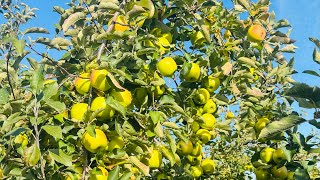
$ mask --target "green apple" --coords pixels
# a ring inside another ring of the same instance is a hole
[[[258,167],[255,171],[256,179],[259,180],[269,180],[270,178],[270,174],[268,170],[260,167],[259,169]]]
[[[108,73],[108,71],[106,70],[92,70],[91,76],[90,78],[92,87],[96,88],[98,90],[102,91],[106,91],[112,87],[108,84],[106,77]]]
[[[202,152],[202,144],[198,142],[193,146],[193,149],[191,153],[192,156],[199,156]]]
[[[282,161],[287,159],[285,154],[283,150],[279,148],[280,149],[276,149],[273,153],[273,161],[278,164]]]
[[[193,98],[194,102],[197,104],[202,105],[206,103],[209,99],[210,98],[210,94],[205,88],[201,88],[199,89],[198,89]]]
[[[287,166],[283,166],[279,168],[276,166],[274,166],[271,170],[272,173],[275,178],[281,179],[285,179],[288,175],[288,171],[286,167]]]
[[[189,155],[187,155],[187,160],[188,160],[190,164],[194,166],[195,165],[200,165],[202,159],[202,155],[195,156]]]
[[[263,161],[261,162],[268,163],[272,160],[274,151],[275,151],[275,149],[268,147],[264,148],[260,153],[260,159]]]
[[[199,123],[200,127],[204,129],[210,130],[214,130],[213,129],[215,125],[216,121],[215,117],[212,114],[206,113],[204,114],[200,117],[202,121],[202,122]]]
[[[212,99],[209,99],[205,104],[203,108],[203,110],[205,113],[209,113],[211,114],[215,112],[216,112],[217,108],[215,101],[214,103]]]
[[[186,156],[187,155],[191,154],[193,150],[193,145],[191,141],[189,140],[186,144],[186,142],[182,140],[178,142],[177,146],[177,150],[178,154]]]
[[[116,136],[111,138],[109,143],[108,145],[108,149],[109,151],[113,151],[113,149],[122,149],[124,146],[124,141],[122,137],[120,136]]]
[[[213,92],[219,88],[220,84],[220,79],[216,77],[210,76],[208,76],[204,78],[203,83],[203,87],[205,87],[208,91],[212,93]]]
[[[206,129],[199,129],[196,133],[196,135],[202,143],[203,144],[205,144],[211,140],[211,136],[210,132]]]
[[[214,159],[207,158],[205,159],[201,162],[201,167],[203,170],[205,174],[212,174],[215,168],[215,164],[213,160]]]
[[[193,178],[200,178],[198,177],[202,176],[203,172],[202,168],[199,166],[191,166],[189,170],[190,174]]]
[[[115,110],[110,106],[106,103],[106,98],[104,97],[95,97],[97,98],[93,99],[90,109],[90,110],[94,112],[95,111],[99,109],[103,109],[99,114],[98,112],[97,117],[104,119],[109,119],[114,116],[115,112]]]
[[[199,65],[195,63],[191,63],[191,68],[189,72],[183,76],[183,80],[184,79],[188,82],[194,82],[198,81],[198,78],[199,80],[201,74],[201,70]]]
[[[148,161],[148,163],[147,163],[150,168],[154,168],[155,169],[160,167],[162,162],[162,155],[160,151],[156,149],[153,149],[151,153],[150,152],[150,157]]]

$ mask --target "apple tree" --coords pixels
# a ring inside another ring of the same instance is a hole
[[[285,54],[295,52],[294,40],[289,37],[290,31],[285,32],[290,25],[286,19],[276,21],[275,13],[269,11],[270,1],[232,0],[232,8],[227,8],[223,1],[213,0],[70,0],[66,9],[55,5],[52,10],[60,15],[59,21],[54,24],[55,36],[48,36],[49,31],[40,27],[21,28],[31,19],[35,17],[35,9],[17,0],[0,0],[1,13],[7,21],[1,25],[0,36],[1,61],[0,84],[0,178],[13,179],[159,179],[242,179],[255,173],[258,180],[274,178],[305,179],[317,177],[315,170],[319,149],[318,144],[312,143],[314,136],[303,137],[297,130],[297,125],[307,121],[290,107],[294,94],[290,89],[295,81],[290,77],[295,71],[293,67],[294,59],[287,60]],[[60,58],[53,58],[52,53],[58,54]]]

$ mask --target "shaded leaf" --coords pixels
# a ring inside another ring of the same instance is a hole
[[[10,94],[9,93],[6,89],[2,88],[0,90],[0,104],[4,104],[8,103],[9,98]]]
[[[24,160],[27,164],[29,166],[33,166],[37,165],[37,164],[40,159],[40,151],[35,142],[33,145],[29,147],[24,150],[23,155]]]
[[[14,45],[15,49],[19,56],[22,56],[23,54],[26,43],[23,39],[19,40],[17,39],[13,39],[12,44],[13,42],[13,47]]]
[[[66,107],[64,103],[59,101],[55,101],[51,99],[49,99],[45,101],[45,105],[46,104],[57,111],[57,112],[61,113],[59,112],[64,112],[66,109]]]
[[[62,134],[62,130],[60,126],[58,126],[46,125],[41,128],[44,129],[48,134],[52,136],[56,139],[61,139],[63,138]]]
[[[316,63],[320,64],[320,52],[315,48],[313,52],[313,59]]]
[[[40,33],[49,34],[49,32],[44,28],[37,27],[34,27],[26,29],[23,33],[25,34],[36,33]]]
[[[140,162],[138,158],[134,156],[130,156],[130,159],[132,163],[140,169],[145,176],[148,176],[149,174],[150,168],[141,162]]]
[[[319,77],[320,77],[320,73],[319,75],[317,72],[310,70],[306,70],[302,72],[308,74],[313,75]]]
[[[108,180],[112,180],[119,179],[120,166],[117,166],[111,170],[108,175]]]
[[[280,121],[275,121],[270,123],[263,129],[261,131],[259,135],[259,139],[261,139],[274,136],[275,135],[293,127],[301,123],[306,122],[306,120],[298,116],[294,115],[290,115],[279,120]]]
[[[65,32],[70,26],[74,24],[78,21],[85,18],[86,14],[83,12],[77,12],[73,14],[68,17],[64,22],[62,26],[63,31]]]
[[[66,154],[60,149],[50,149],[49,151],[49,155],[56,161],[64,165],[70,167],[68,166],[72,166],[72,157]]]
[[[40,68],[35,71],[34,72],[32,77],[31,84],[30,84],[33,94],[37,94],[43,89],[44,85],[44,75],[42,71],[42,68]]]

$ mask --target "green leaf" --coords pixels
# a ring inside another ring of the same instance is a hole
[[[294,179],[297,180],[309,180],[310,178],[310,177],[307,170],[305,169],[300,168],[296,169],[294,176]]]
[[[31,84],[30,84],[33,94],[37,94],[43,89],[44,85],[44,72],[43,74],[42,68],[40,68],[35,71],[34,72],[32,77]]]
[[[17,128],[16,128],[12,130],[6,134],[4,135],[7,136],[16,136],[23,132],[24,132],[28,129],[20,127],[19,127]]]
[[[113,2],[101,2],[98,7],[98,9],[111,10],[116,10],[114,11],[120,10],[119,6]]]
[[[314,119],[312,120],[310,120],[309,123],[310,124],[314,126],[319,129],[320,129],[320,122],[316,122],[318,121]]]
[[[191,63],[184,63],[182,67],[182,69],[180,73],[181,77],[181,78],[186,77],[189,73],[191,69],[192,65]]]
[[[66,31],[70,26],[74,24],[78,21],[85,18],[86,16],[87,15],[83,12],[77,12],[73,14],[72,14],[66,19],[65,20],[62,26],[63,31],[66,32]]]
[[[124,121],[123,126],[122,124],[122,129],[126,132],[131,135],[136,135],[137,133],[134,128],[129,122],[130,121]]]
[[[315,153],[320,154],[320,148],[311,148],[307,151],[310,153]]]
[[[43,98],[44,101],[48,100],[50,98],[58,93],[59,86],[57,82],[56,81],[45,85],[44,89],[43,90],[44,97]]]
[[[258,68],[257,67],[255,64],[255,60],[245,57],[241,57],[237,59],[239,60],[238,61],[249,66],[250,67]]]
[[[313,55],[313,59],[316,63],[320,64],[320,52],[315,48],[314,47]]]
[[[159,105],[168,104],[175,104],[175,100],[173,96],[169,95],[163,95],[160,100],[159,103]]]
[[[126,89],[122,87],[111,73],[109,72],[107,75],[107,79],[109,84],[114,88],[112,89],[119,90],[126,90]]]
[[[55,101],[51,99],[49,99],[45,101],[45,104],[56,110],[56,111],[60,113],[60,112],[64,112],[66,109],[66,107],[64,103],[59,101]]]
[[[275,135],[293,127],[301,123],[306,122],[306,120],[298,116],[294,115],[290,115],[288,116],[283,118],[278,121],[275,121],[270,123],[263,129],[261,131],[259,135],[259,139],[261,139],[274,136]]]
[[[62,130],[60,126],[46,125],[41,128],[44,129],[48,134],[52,136],[56,139],[63,139],[62,132]]]
[[[27,57],[27,60],[32,68],[34,69],[32,70],[38,70],[39,69],[39,65],[37,61],[34,59],[30,57]]]
[[[300,106],[306,108],[313,108],[320,107],[320,88],[318,87],[310,87],[309,85],[302,83],[293,83],[294,86],[291,88],[287,90],[286,90],[284,95],[292,97],[297,101],[298,101]]]
[[[126,112],[126,108],[119,103],[118,101],[114,100],[115,99],[111,96],[108,96],[106,102],[106,104],[110,106],[117,111],[124,117],[125,117]]]
[[[130,159],[132,163],[140,169],[145,176],[149,176],[149,174],[150,168],[141,162],[140,162],[138,158],[134,156],[130,156]]]
[[[91,125],[88,125],[86,128],[86,132],[91,136],[95,138],[96,136],[95,130],[95,126]]]
[[[120,167],[121,166],[117,166],[111,170],[108,175],[108,180],[112,180],[119,179]]]
[[[172,122],[164,122],[162,125],[167,127],[175,129],[179,129],[179,127],[176,123]]]
[[[149,113],[149,117],[150,116],[153,123],[153,124],[157,124],[159,122],[163,121],[163,118],[160,112],[158,111],[150,111]]]
[[[319,49],[320,47],[320,42],[317,38],[311,37],[309,37],[309,40],[315,44]]]
[[[19,40],[17,39],[13,39],[12,44],[13,42],[13,47],[14,45],[15,49],[19,56],[22,56],[23,54],[26,43],[23,39]]]
[[[29,166],[33,166],[37,165],[37,164],[40,159],[40,151],[35,142],[33,145],[29,147],[24,150],[23,155],[24,160],[27,164]]]
[[[133,174],[132,172],[125,172],[120,178],[119,180],[129,180],[130,178]]]
[[[31,27],[33,28],[28,28],[22,33],[25,34],[36,33],[40,33],[49,34],[49,33],[45,28],[35,27]]]
[[[288,20],[284,19],[280,20],[274,24],[274,29],[277,29],[285,27],[291,27],[291,26]]]
[[[108,153],[107,156],[108,157],[114,159],[119,159],[123,158],[126,154],[126,151],[122,149],[116,148],[114,149],[113,150],[113,151]]]
[[[165,133],[166,139],[168,142],[173,153],[177,152],[176,151],[176,143],[175,138],[171,135],[170,131],[166,130],[165,129]]]
[[[319,75],[317,72],[310,70],[306,70],[302,72],[308,74],[315,76],[320,77],[320,73]]]
[[[58,149],[50,149],[49,151],[49,155],[56,161],[64,165],[70,167],[68,166],[72,166],[72,157],[64,153],[62,150]]]
[[[161,124],[159,123],[161,122],[158,122],[154,129],[155,134],[159,137],[162,138],[164,137],[163,129]]]
[[[176,162],[174,154],[164,146],[162,145],[161,144],[160,149],[161,151],[164,156],[170,161],[170,165],[173,166],[174,166],[174,165]]]
[[[0,91],[0,104],[4,104],[8,103],[9,98],[10,94],[9,93],[5,88],[1,88]]]

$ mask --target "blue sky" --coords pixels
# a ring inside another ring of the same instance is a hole
[[[289,54],[285,56],[289,59],[294,56],[295,60],[295,68],[299,73],[293,77],[296,81],[303,82],[312,85],[320,85],[320,79],[302,73],[303,70],[314,70],[319,71],[320,66],[312,61],[312,53],[314,48],[314,44],[308,40],[309,36],[320,38],[320,22],[319,13],[320,1],[292,0],[271,0],[271,11],[275,11],[277,20],[284,19],[288,19],[291,24],[293,29],[290,37],[298,41],[294,45],[298,47],[295,54]],[[44,1],[34,0],[22,0],[31,7],[35,7],[39,9],[36,13],[38,17],[29,23],[28,22],[28,27],[45,27],[51,34],[47,36],[52,38],[55,34],[55,32],[53,24],[58,22],[59,18],[58,14],[53,12],[53,6],[61,6],[67,8],[66,4],[70,0],[48,0]],[[311,131],[310,126],[302,125],[301,131],[305,133]],[[51,52],[50,55],[57,59],[60,57],[59,53]],[[305,119],[311,119],[313,111],[307,111],[308,115]],[[230,5],[231,0],[225,0],[225,5]],[[296,103],[293,108],[297,108]],[[40,60],[40,57],[35,58]]]

